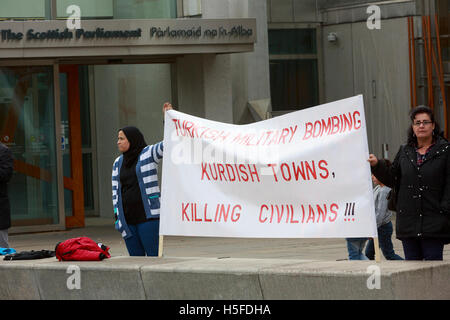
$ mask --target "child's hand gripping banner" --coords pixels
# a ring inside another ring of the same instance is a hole
[[[233,125],[202,119],[175,111],[166,112],[164,140],[164,158],[162,180],[161,216],[160,235],[232,237],[305,238],[377,237],[370,168],[367,160],[369,155],[363,101],[362,96],[357,96],[246,125]]]

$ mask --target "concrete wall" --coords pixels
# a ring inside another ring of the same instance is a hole
[[[233,123],[232,93],[231,86],[231,65],[229,55],[202,54],[204,55],[193,55],[177,58],[176,66],[177,74],[178,110],[196,116],[218,121],[229,123]]]
[[[367,21],[368,17],[372,15],[367,13],[367,9],[371,4],[375,4],[379,6],[380,10],[381,19],[388,19],[402,17],[412,16],[420,13],[421,9],[416,5],[416,1],[387,1],[382,3],[378,3],[374,1],[370,3],[365,3],[368,1],[363,1],[364,3],[355,6],[345,7],[341,9],[331,8],[320,8],[321,19],[325,25],[330,24],[336,24],[352,22]]]
[[[231,62],[233,66],[232,84],[233,88],[233,107],[234,123],[239,124],[251,123],[255,121],[249,110],[247,105],[249,101],[262,100],[266,99],[270,102],[270,84],[269,63],[268,40],[268,26],[267,7],[265,1],[255,0],[242,1],[236,0],[230,6],[231,16],[236,17],[248,17],[257,19],[257,40],[254,47],[254,51],[250,53],[236,54],[231,55]]]
[[[396,19],[382,20],[380,30],[369,30],[364,22],[326,26],[322,29],[324,64],[325,94],[327,102],[345,98],[354,95],[363,94],[364,100],[368,134],[369,150],[382,157],[382,144],[388,144],[389,148],[388,156],[392,160],[401,144],[406,141],[406,131],[409,124],[408,115],[410,103],[407,21],[405,17]],[[336,33],[338,38],[337,42],[329,42],[326,37],[330,33]]]
[[[369,30],[366,25],[366,21],[369,16],[366,12],[367,6],[375,1],[359,0],[328,1],[324,0],[266,0],[268,20],[271,27],[283,26],[294,28],[320,24],[318,31],[319,84],[322,104],[360,94],[364,95],[365,108],[368,130],[369,150],[382,157],[382,144],[388,144],[389,149],[388,156],[392,159],[405,139],[406,130],[409,124],[408,118],[409,104],[409,78],[407,18],[397,18],[415,14],[418,11],[416,1],[388,2],[381,3],[381,30]],[[327,35],[335,32],[338,37],[338,42],[328,42]],[[344,6],[351,6],[346,8],[338,9]]]
[[[94,66],[95,91],[96,135],[97,153],[99,206],[100,216],[105,217],[112,217],[111,182],[111,171],[112,163],[119,154],[117,150],[117,133],[119,128],[129,125],[137,126],[142,132],[149,145],[163,140],[163,123],[162,106],[165,101],[171,101],[171,81],[169,64],[154,64],[150,65],[134,65]]]
[[[268,21],[272,23],[276,23],[283,22],[281,23],[292,22],[300,22],[302,23],[315,22],[319,21],[320,16],[319,16],[317,0],[267,0],[268,17]]]
[[[203,94],[204,90],[203,67],[203,57],[200,55],[191,55],[176,59],[176,73],[178,110],[195,116],[201,117],[205,116],[204,96]]]
[[[164,258],[136,257],[115,257],[99,262],[58,262],[53,258],[34,261],[0,261],[0,300],[47,300],[145,300],[300,300],[341,300],[450,299],[450,287],[448,281],[450,274],[450,266],[448,262],[422,262],[388,261],[376,264],[372,261],[320,261],[269,259]],[[77,271],[78,283],[74,280],[76,276]]]
[[[202,18],[257,18],[257,42],[254,48],[254,52],[225,55],[213,55],[209,54],[190,56],[186,55],[178,59],[176,64],[178,103],[180,111],[213,120],[229,123],[235,123],[239,124],[253,122],[253,118],[248,110],[247,103],[253,100],[270,99],[270,90],[269,67],[267,33],[267,11],[265,2],[256,0],[207,0],[202,2]]]

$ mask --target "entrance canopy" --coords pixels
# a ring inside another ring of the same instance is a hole
[[[74,22],[69,20],[35,21],[10,21],[0,22],[0,60],[9,59],[55,59],[63,63],[127,63],[150,59],[163,62],[167,57],[187,54],[251,52],[256,41],[256,19],[248,18],[246,19],[162,19],[140,20],[81,20],[78,29],[68,29]]]

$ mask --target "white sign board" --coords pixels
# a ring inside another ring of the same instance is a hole
[[[233,125],[202,119],[175,111],[166,111],[164,141],[164,157],[162,179],[161,218],[160,235],[232,237],[305,238],[377,237],[370,167],[367,161],[369,155],[363,101],[362,96],[356,96],[247,125]]]

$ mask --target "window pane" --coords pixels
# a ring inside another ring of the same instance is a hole
[[[42,18],[42,19],[46,17],[46,11],[50,11],[46,4],[47,0],[2,0],[0,3],[0,18]]]
[[[72,200],[73,198],[73,191],[72,191],[68,189],[64,189],[64,196],[65,212],[65,216],[68,217],[73,216],[72,210],[73,206]]]
[[[317,60],[313,59],[307,59],[303,60],[270,60],[270,77],[271,91],[272,107],[273,111],[292,110],[296,110],[318,105],[318,81]]]
[[[116,19],[143,19],[166,18],[177,18],[177,0],[143,0],[139,1],[131,0],[115,0],[114,17]]]
[[[53,67],[5,67],[0,69],[0,129],[2,142],[6,144],[12,151],[15,163],[14,175],[9,183],[9,194],[11,205],[12,226],[55,224],[59,223],[57,189],[56,148],[55,128],[54,115],[53,75]]]
[[[70,15],[66,12],[68,6],[73,5],[78,5],[81,10],[81,18],[84,19],[103,18],[126,19],[141,19],[164,18],[176,18],[177,0],[101,0],[57,0],[57,14],[58,18],[65,18]]]
[[[94,0],[96,1],[88,0],[57,0],[56,4],[57,6],[57,18],[65,18],[72,14],[67,14],[67,8],[71,5],[76,5],[80,7],[82,19],[89,18],[112,18],[113,14],[113,0]]]
[[[316,39],[316,29],[271,29],[268,34],[269,40],[269,54],[317,54]]]

